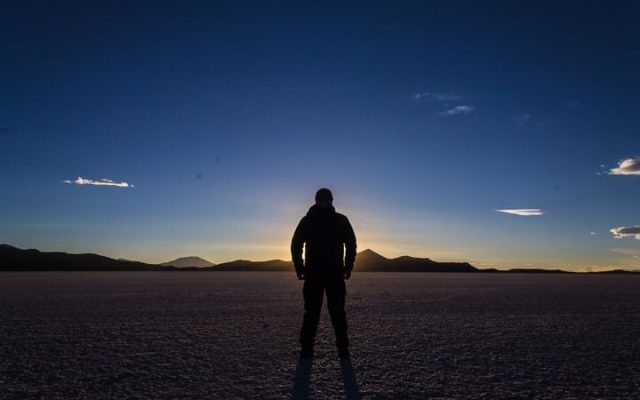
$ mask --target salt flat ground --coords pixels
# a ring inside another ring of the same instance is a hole
[[[640,277],[589,275],[356,273],[348,283],[347,309],[352,343],[352,363],[339,363],[329,320],[324,309],[314,362],[299,363],[297,337],[302,315],[301,283],[291,273],[223,272],[58,272],[50,273],[0,273],[0,399],[52,398],[95,399],[278,399],[297,398],[326,399],[526,398],[545,399],[597,398],[640,399]]]

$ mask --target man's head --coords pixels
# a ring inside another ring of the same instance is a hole
[[[329,189],[325,188],[321,188],[316,192],[315,199],[316,204],[322,206],[328,206],[332,205],[333,198],[332,193]]]

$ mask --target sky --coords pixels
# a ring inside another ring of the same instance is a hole
[[[7,1],[0,19],[0,243],[46,251],[91,252],[156,263],[194,254],[217,263],[237,259],[290,259],[289,244],[295,226],[311,205],[317,188],[331,188],[336,210],[348,216],[357,234],[359,250],[370,248],[388,257],[407,255],[445,261],[468,261],[481,268],[538,267],[587,271],[617,268],[637,268],[640,264],[640,25],[640,4],[632,1],[597,2],[581,1],[385,1],[381,2],[191,1],[30,2]]]

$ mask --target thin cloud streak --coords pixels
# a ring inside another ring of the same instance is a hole
[[[632,257],[636,258],[640,257],[640,249],[630,248],[610,248],[609,251],[613,253],[632,256]]]
[[[540,216],[544,214],[544,212],[540,209],[535,208],[533,209],[499,209],[495,210],[495,211],[508,214],[520,216]]]
[[[413,96],[415,100],[419,100],[426,99],[439,102],[443,102],[458,101],[464,98],[461,96],[449,93],[427,92],[418,93]]]
[[[476,109],[473,106],[469,105],[459,105],[442,112],[443,115],[450,116],[461,114],[466,114],[470,113]]]
[[[84,185],[105,186],[112,186],[126,188],[132,188],[135,186],[124,181],[120,182],[108,179],[104,179],[95,180],[79,177],[74,180],[64,180],[63,182],[66,184]]]
[[[517,116],[513,118],[514,123],[519,127],[522,127],[527,124],[531,120],[531,116],[529,113],[525,113]]]
[[[421,92],[413,95],[414,100],[419,101],[426,100],[437,104],[444,109],[437,114],[447,116],[451,116],[463,114],[467,114],[475,110],[474,106],[467,104],[461,104],[465,98],[465,97],[456,94],[443,92]]]
[[[632,158],[628,158],[618,161],[618,167],[610,169],[609,175],[640,175],[640,157],[636,157]]]
[[[616,239],[630,238],[634,238],[640,241],[640,226],[635,225],[637,226],[619,227],[610,229],[610,231]]]

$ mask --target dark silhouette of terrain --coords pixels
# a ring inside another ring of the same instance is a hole
[[[574,272],[557,269],[552,269],[530,268],[514,268],[506,270],[500,270],[493,268],[488,269],[479,269],[478,272],[489,273],[540,273],[563,274],[574,273]]]
[[[592,273],[605,274],[640,274],[640,269],[628,270],[614,269],[616,270],[611,270],[594,272]]]
[[[206,268],[211,267],[216,265],[209,261],[199,257],[195,256],[190,256],[188,257],[183,257],[170,261],[159,264],[159,265],[164,266],[170,266],[178,268]]]
[[[91,253],[85,254],[72,254],[60,252],[41,252],[35,249],[24,250],[5,244],[0,244],[0,271],[116,271],[154,271],[167,270],[170,268],[135,261],[119,260]]]
[[[389,259],[371,250],[367,249],[359,253],[356,259],[354,270],[358,272],[478,272],[479,270],[467,262],[437,262],[427,258],[416,258],[408,256],[402,256],[397,258]]]
[[[207,267],[187,266],[189,267],[167,266],[173,262],[159,264],[151,264],[135,261],[111,258],[95,254],[72,254],[61,252],[44,252],[34,249],[24,250],[5,244],[0,244],[0,271],[293,271],[293,265],[291,261],[276,260],[262,261],[237,260]],[[390,259],[368,249],[357,254],[354,271],[359,272],[467,272],[490,273],[546,273],[565,274],[573,272],[556,269],[520,268],[506,270],[488,269],[479,269],[466,262],[439,262],[426,258],[419,258],[404,256]],[[640,274],[640,270],[617,270],[593,272],[599,274]]]
[[[227,262],[216,265],[215,267],[207,268],[207,270],[224,271],[293,271],[293,263],[290,261],[277,260],[259,261],[237,260],[235,261]]]

